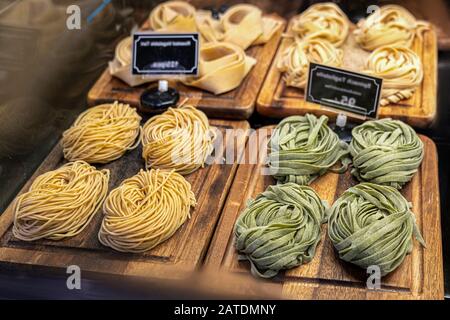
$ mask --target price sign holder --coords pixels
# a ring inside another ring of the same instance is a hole
[[[135,33],[133,36],[132,61],[132,74],[136,75],[169,76],[175,76],[179,75],[194,76],[198,75],[199,33],[158,33]]]
[[[308,102],[319,104],[336,112],[336,109],[339,113],[350,114],[353,118],[368,119],[374,119],[378,117],[379,105],[383,80],[380,78],[369,76],[365,74],[359,73],[315,63],[310,63],[305,99]]]

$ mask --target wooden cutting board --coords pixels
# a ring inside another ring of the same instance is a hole
[[[96,237],[103,217],[101,208],[88,227],[80,234],[72,238],[61,241],[42,240],[34,242],[24,242],[17,239],[12,235],[13,212],[11,204],[0,217],[0,264],[15,268],[26,267],[39,271],[66,268],[70,265],[78,265],[83,272],[94,274],[136,275],[159,279],[176,279],[194,270],[201,264],[222,209],[237,168],[237,164],[212,164],[196,171],[186,177],[191,184],[197,200],[197,206],[191,210],[191,218],[170,239],[144,254],[120,253],[101,245]],[[109,168],[111,173],[109,189],[117,187],[123,180],[136,174],[144,165],[140,147],[127,153],[121,158],[109,164],[95,166],[99,169]],[[28,190],[31,184],[37,176],[59,167],[65,163],[60,144],[58,144],[19,193],[19,195]],[[225,135],[220,147],[216,149],[215,154],[220,155],[222,150],[234,150],[236,157],[244,150],[246,138],[244,134],[234,138]],[[222,133],[229,129],[239,129],[246,130],[250,127],[246,121],[211,120],[210,124],[218,128]]]
[[[415,127],[426,128],[432,123],[436,115],[437,95],[437,40],[435,30],[432,28],[423,34],[423,39],[415,38],[412,48],[421,58],[423,64],[424,78],[421,86],[417,88],[411,99],[403,100],[396,104],[391,104],[380,108],[379,117],[384,118],[392,118],[401,120]],[[281,42],[280,46],[270,68],[257,100],[257,112],[268,117],[283,118],[292,115],[302,115],[306,113],[313,113],[317,115],[325,114],[334,119],[337,113],[316,104],[306,102],[303,89],[286,86],[281,74],[278,70],[276,64],[280,56],[293,40],[285,37]],[[364,68],[365,62],[370,53],[359,47],[352,33],[356,26],[352,26],[346,42],[343,46],[344,58],[343,68],[359,72]],[[360,119],[351,118],[352,120],[360,122]]]
[[[423,249],[415,239],[412,253],[406,257],[401,266],[381,280],[381,290],[366,290],[367,275],[364,270],[340,260],[327,236],[326,223],[322,228],[322,237],[313,260],[309,263],[281,273],[273,280],[260,280],[272,293],[288,299],[444,299],[442,251],[438,178],[438,168],[436,148],[432,140],[424,136],[420,136],[425,146],[425,155],[422,165],[412,181],[405,186],[401,192],[412,203],[418,226],[426,242],[427,247]],[[235,221],[244,208],[248,199],[253,198],[275,182],[272,177],[262,174],[263,160],[258,164],[244,164],[240,165],[226,203],[216,232],[206,258],[205,265],[222,273],[227,271],[237,274],[250,274],[250,266],[248,262],[239,262],[235,248],[233,230]],[[327,200],[330,205],[347,189],[358,183],[348,171],[342,175],[328,173],[314,181],[311,186],[317,191],[321,199]],[[249,146],[259,145],[263,153],[268,144],[262,139],[259,144],[251,142],[251,137],[244,154],[249,154]],[[267,136],[267,130],[263,134],[259,128],[259,136]]]
[[[180,93],[180,101],[184,98],[189,98],[198,101],[197,107],[203,111],[210,117],[216,118],[237,119],[248,119],[253,112],[255,107],[257,96],[261,88],[264,78],[267,73],[279,44],[281,37],[286,25],[285,20],[276,15],[269,16],[281,22],[280,26],[270,41],[263,45],[253,46],[246,51],[248,55],[255,58],[257,62],[238,88],[226,93],[220,95],[216,95],[193,87],[189,87],[175,81],[170,81],[170,86],[176,88]],[[88,101],[89,105],[94,105],[117,100],[124,102],[137,107],[140,105],[140,96],[147,89],[156,85],[155,83],[145,84],[135,87],[131,87],[121,80],[111,76],[107,68],[98,80],[88,94]],[[146,28],[145,24],[142,28]]]

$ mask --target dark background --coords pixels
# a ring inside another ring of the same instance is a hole
[[[81,5],[83,21],[100,4],[100,0],[67,1],[63,0],[0,0],[0,213],[4,210],[59,139],[61,134],[86,107],[86,94],[112,58],[118,41],[130,33],[133,28],[141,23],[158,1],[130,0],[114,0],[90,24],[84,23],[81,30],[67,30],[65,23],[67,16],[65,10],[69,4]],[[446,33],[450,34],[450,0],[418,1],[343,1],[337,1],[354,22],[364,16],[367,6],[373,4],[380,5],[393,2],[403,5],[413,11],[416,17],[429,20],[437,25],[440,38],[439,64],[438,113],[435,123],[428,129],[418,131],[431,137],[437,145],[439,154],[439,179],[440,183],[445,283],[446,297],[450,298],[450,226],[448,194],[450,172],[449,168],[450,136],[450,49],[450,37],[446,39]],[[0,298],[49,298],[65,299],[82,298],[92,299],[107,298],[156,298],[187,297],[182,293],[163,289],[144,291],[114,286],[105,281],[90,279],[83,279],[83,290],[76,292],[68,291],[65,284],[66,275],[62,273],[57,275],[41,273],[37,275],[30,272],[1,268],[0,273]],[[321,1],[284,0],[224,1],[197,0],[192,2],[197,8],[218,7],[224,3],[228,5],[243,2],[252,2],[266,12],[275,12],[286,18],[298,13],[312,3]],[[256,114],[248,122],[255,128],[277,121],[261,117]]]

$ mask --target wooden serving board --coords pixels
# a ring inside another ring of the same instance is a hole
[[[271,17],[277,19],[281,24],[279,28],[270,41],[263,45],[253,46],[246,51],[248,55],[253,57],[257,60],[256,64],[245,78],[239,87],[229,92],[220,95],[216,95],[200,89],[186,86],[181,83],[171,80],[169,85],[177,89],[180,93],[180,101],[184,98],[189,98],[198,101],[197,107],[206,113],[209,117],[233,119],[248,119],[254,111],[256,99],[279,44],[281,37],[286,25],[285,20],[276,15],[271,15]],[[121,80],[111,76],[107,68],[98,80],[88,94],[88,101],[89,105],[94,105],[117,100],[138,107],[140,104],[140,96],[147,89],[156,85],[155,83],[145,84],[135,87],[131,87]],[[144,24],[143,29],[147,29]]]
[[[286,299],[444,299],[443,271],[437,155],[433,141],[424,136],[420,136],[425,146],[425,155],[421,167],[410,183],[405,186],[401,192],[412,203],[418,226],[426,242],[427,247],[423,249],[415,239],[412,252],[395,271],[381,279],[381,290],[366,290],[367,275],[364,270],[339,259],[327,234],[327,224],[322,227],[322,237],[313,260],[309,263],[281,273],[272,280],[260,280],[274,294]],[[240,165],[226,203],[218,227],[211,244],[205,263],[209,268],[217,269],[222,273],[227,271],[236,274],[250,274],[250,266],[248,262],[238,262],[233,231],[235,221],[246,205],[247,200],[255,197],[270,185],[275,183],[274,178],[262,174],[263,160],[259,164],[244,164]],[[310,184],[318,193],[321,199],[327,200],[330,205],[347,189],[357,183],[348,170],[344,175],[328,173]],[[249,145],[255,145],[250,138],[244,155],[249,154]],[[262,141],[259,145],[262,151],[267,144]],[[259,135],[268,136],[267,131],[261,132],[260,128]]]
[[[191,184],[197,200],[197,206],[191,210],[191,218],[169,239],[148,252],[142,254],[120,253],[101,245],[97,236],[103,216],[101,208],[88,227],[80,234],[70,239],[59,241],[42,240],[34,242],[26,242],[16,239],[12,234],[13,215],[12,202],[0,217],[0,265],[25,268],[38,271],[52,271],[64,269],[71,265],[78,265],[83,272],[102,275],[106,274],[143,276],[158,279],[178,279],[194,270],[201,264],[222,209],[237,168],[237,164],[213,164],[200,169],[186,177]],[[109,190],[116,187],[125,179],[134,175],[144,168],[144,162],[141,156],[141,146],[127,153],[121,158],[107,165],[96,165],[98,169],[108,168],[111,173]],[[66,162],[63,157],[61,145],[58,144],[19,193],[19,195],[28,190],[31,184],[37,176],[59,167]],[[221,150],[233,149],[236,155],[243,152],[246,138],[244,134],[235,138],[224,135],[223,141],[215,151],[218,156]],[[210,124],[218,128],[222,133],[229,129],[239,129],[246,130],[250,127],[246,121],[211,120]]]
[[[399,119],[415,127],[424,128],[428,127],[434,119],[436,114],[437,96],[437,42],[435,30],[432,28],[423,34],[423,39],[416,37],[412,47],[422,60],[424,76],[421,86],[417,88],[411,99],[403,100],[396,104],[390,104],[384,107],[380,107],[379,118]],[[286,86],[281,73],[277,68],[277,61],[280,56],[293,40],[285,37],[281,43],[263,85],[257,101],[257,112],[268,117],[283,118],[292,115],[302,115],[306,113],[313,113],[317,115],[325,114],[334,119],[337,113],[317,104],[305,102],[304,90]],[[360,72],[364,69],[365,62],[370,53],[360,48],[356,42],[352,32],[356,27],[352,26],[346,42],[343,46],[344,54],[344,69]],[[355,118],[349,117],[355,121],[362,121]]]

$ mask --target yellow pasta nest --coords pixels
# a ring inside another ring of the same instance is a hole
[[[422,64],[419,57],[413,51],[406,47],[396,46],[389,46],[385,47],[381,47],[373,52],[368,58],[366,68],[366,72],[374,76],[383,78],[383,87],[381,105],[386,105],[390,103],[396,103],[401,100],[410,98],[416,89],[421,83],[423,79],[423,71]]]
[[[143,146],[143,157],[146,163],[146,168],[173,169],[183,175],[189,174],[204,166],[206,160],[213,150],[213,141],[215,137],[214,131],[210,128],[207,117],[204,113],[192,106],[187,105],[176,108],[170,108],[162,114],[150,118],[145,124],[143,128],[142,142]]]
[[[91,163],[108,163],[121,157],[126,151],[136,148],[139,143],[141,117],[138,114],[135,109],[126,104],[115,102],[112,104],[104,104],[89,109],[80,115],[71,127],[63,133],[62,143],[64,156],[69,161],[81,160]]]
[[[334,3],[321,3],[310,6],[306,11],[292,19],[290,32],[294,35],[303,39],[317,39],[329,41],[332,44],[339,47],[344,43],[348,35],[350,22],[344,12]]]
[[[117,188],[111,191],[103,206],[105,216],[98,235],[99,241],[104,245],[122,252],[144,252],[151,249],[171,237],[190,216],[190,208],[196,204],[195,197],[188,182],[180,175],[173,171],[153,170],[147,171],[141,170],[138,174],[126,180]]]
[[[363,19],[357,24],[358,28],[354,32],[355,37],[360,46],[366,50],[372,51],[379,47],[392,45],[399,46],[411,46],[416,36],[421,36],[422,32],[430,28],[429,23],[422,21],[417,21],[413,15],[409,11],[402,7],[397,5],[387,5],[370,15],[367,19]]]
[[[317,39],[311,39],[301,40],[296,38],[292,44],[283,52],[278,61],[277,67],[282,72],[284,72],[284,79],[287,85],[299,88],[305,88],[308,74],[309,63],[312,62],[338,67],[342,65],[343,59],[343,51],[334,47],[330,42]]]
[[[13,233],[16,238],[26,241],[31,241],[41,239],[59,240],[74,236],[84,230],[101,206],[107,194],[109,177],[109,170],[99,170],[83,161],[76,161],[65,165],[53,171],[48,172],[36,178],[27,192],[19,196],[14,203],[14,220]]]

